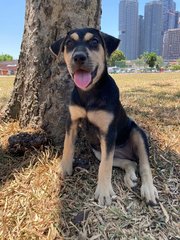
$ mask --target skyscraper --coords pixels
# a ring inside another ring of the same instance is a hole
[[[163,54],[162,53],[162,41],[163,35],[162,16],[162,5],[161,1],[151,1],[153,2],[146,3],[145,7],[144,24],[144,51],[150,52],[154,52],[159,55]]]
[[[164,59],[169,61],[170,60],[175,60],[180,58],[180,28],[176,28],[178,29],[170,29],[164,33],[163,44],[163,57]]]
[[[176,11],[175,16],[175,28],[180,28],[180,12],[178,11]]]
[[[135,59],[138,57],[138,0],[120,0],[119,7],[119,36],[121,41],[120,46],[120,50],[124,52],[126,58],[130,60]]]
[[[144,49],[144,17],[141,15],[139,15],[138,20],[138,55],[139,57],[142,53],[143,55]]]
[[[172,29],[175,28],[175,17],[176,7],[176,3],[172,0],[160,0],[162,1],[163,11],[163,30],[164,32],[168,30],[168,29]]]

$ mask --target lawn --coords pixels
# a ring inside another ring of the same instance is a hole
[[[10,96],[12,89],[14,80],[14,76],[0,76],[0,111],[7,102],[10,97]]]
[[[113,75],[121,91],[121,100],[128,113],[132,117],[145,129],[149,136],[150,146],[150,162],[155,184],[159,192],[160,201],[158,205],[153,208],[145,205],[140,196],[140,182],[136,191],[129,191],[123,184],[123,171],[114,168],[112,183],[117,196],[111,207],[104,208],[97,205],[93,198],[97,180],[98,163],[92,155],[88,155],[90,165],[86,168],[76,168],[73,175],[62,181],[59,175],[59,158],[53,147],[48,147],[44,150],[27,152],[21,157],[13,156],[8,153],[8,136],[22,131],[16,123],[0,124],[0,139],[1,143],[0,154],[0,166],[2,170],[0,174],[1,183],[0,188],[0,239],[5,240],[15,239],[20,240],[38,239],[49,240],[67,239],[114,240],[124,239],[137,240],[180,240],[179,182],[180,178],[180,159],[179,155],[180,129],[180,73],[154,73],[152,74],[117,74]],[[0,108],[6,103],[14,80],[0,78],[0,100],[3,99],[3,104],[0,104]],[[80,159],[87,156],[82,152]],[[30,129],[23,129],[23,131],[33,131]]]

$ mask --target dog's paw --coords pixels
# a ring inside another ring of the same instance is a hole
[[[72,161],[70,162],[71,161],[62,160],[60,163],[60,170],[63,177],[65,177],[67,175],[72,175],[73,171],[73,168]]]
[[[102,185],[98,184],[95,192],[95,199],[98,200],[98,204],[102,206],[110,206],[112,201],[112,196],[115,196],[115,194],[110,183],[109,187],[106,185],[100,186]]]
[[[137,164],[134,162],[132,162],[131,165],[128,166],[125,170],[126,174],[125,172],[124,181],[125,185],[129,188],[133,188],[137,186],[137,177],[135,172],[137,167]]]
[[[153,184],[154,183],[144,183],[146,184],[142,184],[141,189],[141,197],[144,198],[145,198],[147,204],[151,206],[157,205],[157,202],[159,198],[158,196],[158,192],[156,188]]]
[[[126,172],[125,176],[124,177],[124,181],[125,185],[129,188],[133,188],[137,186],[137,177],[134,170]]]

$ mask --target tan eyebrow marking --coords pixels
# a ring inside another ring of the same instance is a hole
[[[88,41],[92,38],[93,38],[94,35],[91,33],[86,33],[84,37],[84,40],[87,41]]]
[[[72,33],[70,36],[73,40],[78,41],[79,39],[79,35],[76,33]]]

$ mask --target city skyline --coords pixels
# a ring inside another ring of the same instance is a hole
[[[163,47],[163,37],[165,37],[164,43],[168,44],[168,37],[170,33],[166,34],[166,31],[180,27],[180,12],[176,11],[176,3],[172,0],[159,0],[149,1],[145,4],[144,9],[144,16],[138,14],[138,0],[120,0],[119,7],[119,38],[121,39],[121,43],[119,48],[125,55],[128,60],[132,60],[136,59],[145,52],[153,52],[162,57]],[[176,34],[178,40],[176,40],[176,44],[180,44],[179,34]],[[170,44],[173,46],[173,39],[175,40],[174,36]],[[178,51],[176,55],[180,57],[180,52]],[[175,56],[175,54],[172,55]]]

